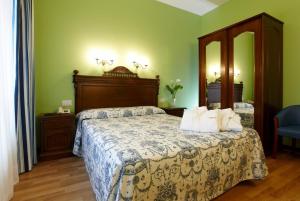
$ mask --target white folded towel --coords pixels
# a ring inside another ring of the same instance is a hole
[[[200,115],[197,124],[196,129],[197,127],[197,131],[202,132],[218,132],[220,131],[219,122],[219,110],[208,110]]]
[[[184,112],[180,127],[181,130],[186,130],[200,132],[219,132],[219,128],[218,119],[219,121],[218,114],[219,110],[210,110],[208,111],[206,105],[202,107],[195,108],[191,110],[184,110]]]
[[[242,131],[243,128],[241,124],[241,119],[239,115],[234,112],[231,108],[226,108],[228,109],[224,109],[220,110],[219,114],[219,120],[220,130],[223,131]]]
[[[202,113],[206,112],[207,111],[207,107],[203,106],[205,107],[199,107],[192,109],[185,109],[184,112],[181,122],[180,127],[181,130],[198,131],[197,127],[198,125],[199,119]]]

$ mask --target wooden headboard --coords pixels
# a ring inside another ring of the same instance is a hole
[[[74,69],[73,80],[75,91],[75,113],[78,113],[84,110],[93,108],[116,107],[139,106],[158,106],[159,80],[159,76],[156,76],[156,79],[149,79],[139,78],[137,74],[132,72],[125,67],[119,66],[108,72],[106,72],[101,76],[95,76],[79,75],[79,71],[75,70]]]

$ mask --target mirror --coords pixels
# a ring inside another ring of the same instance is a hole
[[[240,115],[242,120],[242,124],[246,127],[253,127],[254,121],[254,92],[255,86],[254,88],[255,78],[255,49],[254,45],[255,37],[253,32],[245,32],[234,38],[234,100],[234,110]]]
[[[206,46],[206,89],[207,107],[210,109],[214,109],[221,108],[221,83],[220,79],[221,75],[221,42],[219,41],[215,41],[210,43]]]

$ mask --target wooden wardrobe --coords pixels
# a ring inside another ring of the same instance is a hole
[[[235,56],[236,52],[234,52],[235,44],[234,45],[235,38],[244,33],[249,32],[253,34],[253,71],[247,74],[253,73],[253,85],[254,127],[258,132],[263,143],[264,149],[266,154],[270,153],[273,140],[273,118],[282,108],[282,81],[283,49],[283,22],[265,13],[258,15],[198,38],[199,40],[199,106],[207,105],[207,77],[208,73],[207,54],[207,46],[213,42],[217,42],[221,45],[219,47],[220,55],[220,70],[219,72],[221,84],[220,103],[222,108],[233,107],[234,98],[235,60]],[[242,48],[240,51],[244,51]],[[245,89],[245,81],[244,86]]]

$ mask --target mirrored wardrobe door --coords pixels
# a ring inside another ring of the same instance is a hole
[[[253,128],[258,125],[255,121],[259,121],[258,114],[259,109],[256,105],[256,102],[259,101],[259,95],[257,95],[256,87],[257,70],[260,71],[261,67],[258,63],[261,57],[260,51],[256,51],[261,48],[259,48],[259,30],[257,25],[258,21],[254,21],[252,22],[243,24],[240,26],[235,27],[229,30],[228,36],[229,40],[229,85],[228,89],[229,94],[228,101],[229,106],[233,108],[233,110],[241,116],[241,122],[244,127],[248,127]]]
[[[217,109],[221,108],[221,42],[219,41],[216,41],[212,42],[206,46],[206,99],[207,107],[210,109]]]
[[[255,32],[245,32],[240,34],[233,39],[233,54],[234,58],[233,65],[234,63],[233,70],[233,108],[235,112],[239,114],[242,118],[244,126],[254,128],[254,105],[255,101],[254,97],[255,85],[254,86],[255,80],[255,55],[254,48]]]
[[[200,55],[200,106],[206,106],[211,109],[223,108],[227,106],[227,95],[226,91],[227,85],[227,54],[226,31],[221,31],[207,36],[199,39],[200,47],[199,51]]]

